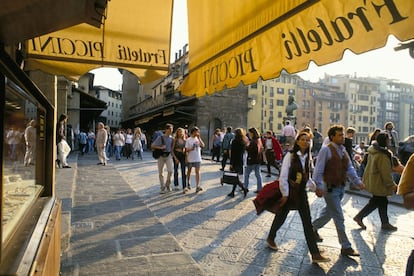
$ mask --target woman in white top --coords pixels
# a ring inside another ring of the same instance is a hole
[[[132,152],[133,134],[131,129],[129,127],[125,136],[125,151],[124,153],[128,160],[132,155],[132,160],[134,159],[132,153]]]
[[[141,135],[142,135],[141,131],[139,127],[138,127],[134,129],[133,146],[133,150],[132,159],[134,159],[134,154],[136,153],[138,158],[141,160],[143,160],[142,153],[143,150],[141,140]]]
[[[119,128],[116,133],[113,137],[113,141],[115,149],[116,160],[121,160],[121,150],[122,148],[125,144],[125,137]]]

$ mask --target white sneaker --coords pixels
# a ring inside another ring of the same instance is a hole
[[[179,191],[179,187],[177,186],[175,186],[174,189],[174,191]]]
[[[184,187],[183,194],[185,194],[189,191],[187,190],[189,189],[185,188]]]
[[[165,188],[164,186],[162,189],[161,187],[160,194],[165,194],[166,193]]]

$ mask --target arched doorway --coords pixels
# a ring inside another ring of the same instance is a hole
[[[217,118],[214,118],[209,121],[209,129],[207,145],[210,152],[211,154],[212,144],[212,137],[214,133],[215,129],[220,128],[218,129],[222,129],[223,127],[223,123],[221,119]]]

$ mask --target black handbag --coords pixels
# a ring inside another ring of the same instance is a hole
[[[152,151],[152,155],[154,159],[159,159],[159,157],[160,157],[164,154],[164,150],[162,149],[155,149]],[[162,144],[162,145],[166,144],[164,142],[163,136],[161,136]]]
[[[159,159],[159,157],[161,157],[163,153],[163,150],[159,149],[155,149],[154,151],[153,149],[152,155],[154,159]]]

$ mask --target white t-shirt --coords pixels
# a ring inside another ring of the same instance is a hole
[[[186,140],[186,144],[185,147],[191,149],[195,149],[188,152],[188,157],[187,159],[189,163],[200,162],[201,162],[201,151],[200,142],[198,138],[196,137],[190,137]]]

